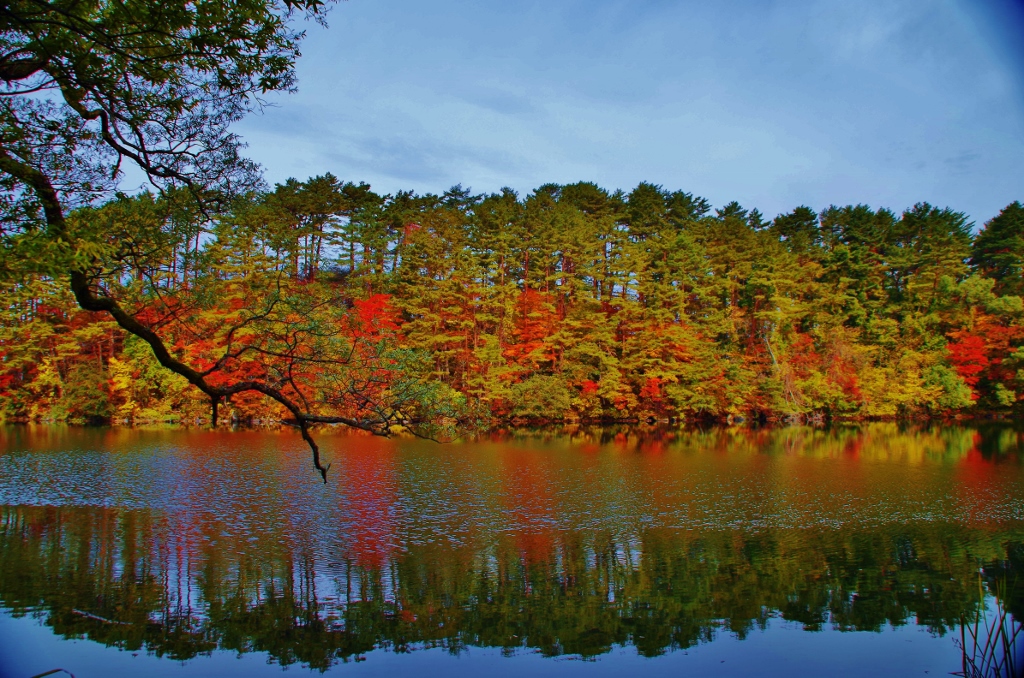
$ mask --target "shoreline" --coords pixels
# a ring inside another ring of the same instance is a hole
[[[932,424],[951,425],[986,422],[995,423],[1013,423],[1019,419],[1013,411],[988,411],[968,414],[944,415],[864,416],[849,415],[831,416],[770,416],[750,417],[739,415],[720,417],[646,417],[640,416],[618,417],[571,417],[557,418],[523,417],[493,418],[487,425],[471,430],[478,435],[512,429],[529,429],[574,426],[603,427],[627,425],[656,428],[673,427],[688,427],[783,428],[793,426],[824,428],[835,424],[852,425],[886,422],[912,424]],[[29,425],[82,427],[87,428],[161,428],[175,430],[194,430],[251,431],[292,429],[295,425],[283,420],[226,420],[211,428],[209,419],[197,418],[192,424],[177,420],[112,420],[78,421],[13,418],[0,421],[0,425],[24,426]],[[319,424],[313,430],[349,430],[356,433],[361,430],[341,424]],[[395,427],[392,433],[397,435],[403,432],[403,427]]]

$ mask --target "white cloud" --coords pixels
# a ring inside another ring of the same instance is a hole
[[[507,184],[525,192],[545,182],[592,180],[611,188],[629,188],[642,179],[703,194],[720,204],[733,199],[772,215],[803,203],[819,208],[833,202],[864,202],[901,209],[921,199],[949,205],[984,221],[1021,194],[1024,171],[1024,105],[1013,85],[1018,77],[988,46],[985,37],[952,0],[773,3],[736,1],[696,5],[655,2],[529,2],[499,5],[445,1],[430,3],[393,1],[344,3],[334,10],[329,31],[312,30],[300,68],[300,94],[279,99],[280,107],[238,126],[273,181],[331,171],[352,180],[367,180],[380,190],[443,190],[458,181],[477,190],[496,190]]]

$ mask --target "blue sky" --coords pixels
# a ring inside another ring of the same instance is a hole
[[[349,0],[333,7],[326,30],[310,25],[298,67],[299,93],[274,97],[272,107],[236,126],[271,183],[330,172],[345,180],[367,181],[380,193],[406,189],[439,192],[458,182],[482,193],[509,186],[524,194],[546,182],[593,181],[606,188],[628,190],[643,180],[705,196],[718,207],[734,199],[771,217],[804,203],[818,210],[830,204],[862,203],[901,210],[920,200],[966,212],[979,226],[1011,201],[1024,199],[1024,4],[1017,0],[714,1],[706,2],[563,0],[505,2],[438,0]]]

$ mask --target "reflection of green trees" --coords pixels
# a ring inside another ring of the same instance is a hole
[[[501,537],[488,547],[415,546],[381,566],[320,562],[310,554],[281,550],[199,547],[184,555],[165,525],[148,512],[90,508],[5,507],[0,513],[0,602],[16,614],[34,613],[64,637],[86,636],[98,642],[182,660],[218,648],[243,652],[262,651],[283,664],[299,662],[319,669],[383,646],[399,652],[423,646],[444,647],[455,653],[468,646],[539,649],[544,654],[598,655],[617,645],[632,645],[647,657],[709,640],[722,632],[742,637],[777,616],[813,631],[825,627],[874,631],[913,620],[935,633],[945,633],[978,606],[977,571],[981,562],[989,579],[1011,581],[1024,565],[1024,533],[993,532],[933,522],[862,530],[771,530],[755,533],[652,530],[626,538],[607,533],[557,533],[528,552],[512,538]],[[1003,584],[1010,610],[1021,615],[1024,587]]]
[[[173,608],[154,562],[153,524],[146,513],[97,509],[75,510],[47,507],[28,510],[4,509],[0,553],[0,579],[3,583],[3,604],[17,612],[30,610],[42,616],[55,632],[66,637],[84,636],[129,650],[144,648],[174,658],[186,658],[215,647],[194,619]]]
[[[718,426],[706,428],[635,424],[600,425],[570,424],[559,428],[543,427],[512,429],[507,436],[523,440],[548,442],[562,440],[566,437],[576,443],[617,444],[629,449],[644,451],[654,447],[676,447],[690,451],[713,451],[734,454],[784,454],[815,458],[835,458],[853,454],[873,460],[891,459],[914,462],[961,460],[975,448],[986,458],[1020,463],[1024,454],[1024,432],[1018,424],[977,422],[970,427],[956,427],[927,423],[903,421],[829,425],[820,427],[798,426],[755,428]],[[500,438],[502,434],[492,433],[491,438]]]

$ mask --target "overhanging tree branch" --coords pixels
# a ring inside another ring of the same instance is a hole
[[[68,275],[71,289],[79,306],[85,310],[108,313],[121,328],[146,342],[161,366],[183,377],[191,384],[210,397],[215,407],[218,402],[232,395],[248,392],[258,392],[274,400],[287,410],[313,454],[314,465],[326,483],[328,467],[322,464],[319,447],[309,431],[312,424],[341,424],[380,435],[387,435],[390,424],[409,423],[397,411],[374,420],[363,420],[342,416],[329,416],[308,412],[279,388],[264,382],[247,380],[224,386],[212,385],[208,379],[210,372],[200,372],[172,355],[160,336],[127,311],[113,298],[97,293],[90,281],[92,277],[88,271],[79,265],[72,265]],[[48,228],[54,241],[71,245],[74,241],[57,191],[44,173],[0,148],[0,170],[18,179],[31,189],[43,207]],[[302,397],[301,391],[294,387],[297,394]]]
[[[212,370],[200,371],[173,354],[159,333],[97,284],[102,273],[95,251],[100,244],[79,240],[68,226],[68,209],[87,204],[113,187],[101,184],[104,172],[108,183],[116,179],[123,159],[135,163],[158,188],[185,186],[202,206],[256,180],[254,165],[238,157],[239,142],[227,127],[258,103],[260,93],[294,89],[294,61],[302,34],[289,29],[288,20],[296,11],[322,24],[327,5],[321,0],[199,0],[193,3],[156,3],[145,0],[51,2],[44,0],[10,0],[0,8],[0,101],[6,102],[0,114],[0,187],[20,222],[3,231],[26,241],[42,238],[49,253],[58,252],[60,261],[34,263],[67,274],[71,292],[81,309],[108,314],[123,330],[145,341],[162,367],[179,375],[210,398],[214,406],[234,394],[256,391],[285,407],[313,452],[314,465],[326,481],[326,471],[309,427],[316,423],[339,423],[376,433],[386,433],[390,420],[370,420],[315,414],[290,373],[287,381],[241,379],[230,384],[210,381],[217,368],[242,355],[228,346]],[[59,89],[64,103],[24,99],[25,92]],[[101,145],[108,149],[109,158],[94,154]]]

